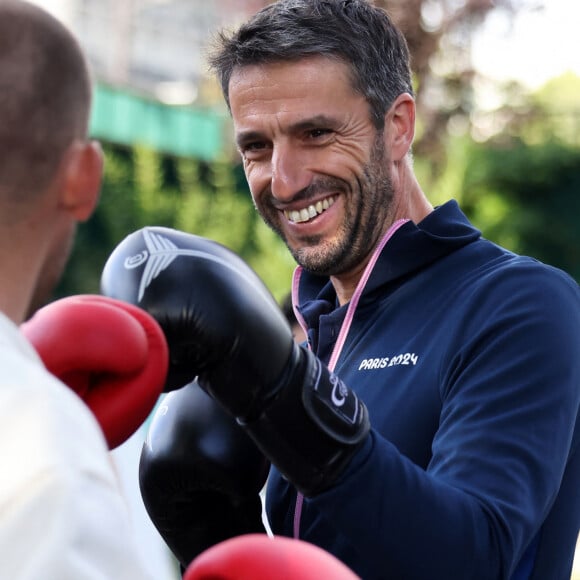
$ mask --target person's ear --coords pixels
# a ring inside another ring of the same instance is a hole
[[[415,129],[415,102],[411,95],[407,93],[401,93],[393,103],[386,116],[385,137],[389,140],[386,144],[387,148],[393,161],[399,161],[405,157],[411,148],[413,142]]]
[[[99,143],[95,141],[75,141],[69,149],[64,170],[64,180],[61,192],[61,206],[71,214],[74,219],[80,222],[86,221],[93,213],[97,205],[100,193],[104,162],[102,149]]]

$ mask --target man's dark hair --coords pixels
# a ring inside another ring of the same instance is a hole
[[[373,6],[367,0],[280,0],[255,14],[250,20],[233,33],[222,32],[218,34],[215,46],[209,56],[209,64],[218,77],[226,103],[229,107],[229,82],[234,69],[252,65],[297,60],[313,56],[323,56],[344,62],[350,67],[353,88],[367,99],[370,105],[373,122],[377,128],[382,129],[384,122],[384,116],[396,98],[403,93],[413,94],[408,46],[403,35],[384,10]]]

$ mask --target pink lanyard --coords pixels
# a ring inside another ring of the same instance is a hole
[[[349,303],[348,309],[331,356],[327,367],[333,372],[345,343],[359,300],[377,261],[385,245],[394,234],[409,219],[400,219],[393,223],[375,250],[360,279],[353,295]],[[303,494],[298,492],[296,502],[293,525],[293,537],[299,539],[300,523],[304,498]],[[302,270],[298,267],[294,273],[292,291],[294,299],[293,302],[297,302],[299,278]],[[304,319],[296,312],[298,318],[302,327],[305,328]]]

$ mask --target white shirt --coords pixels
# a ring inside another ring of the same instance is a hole
[[[121,493],[117,477],[102,432],[91,412],[73,392],[46,371],[36,352],[12,322],[0,313],[0,578],[14,580],[144,580],[150,578],[138,556],[128,509]]]

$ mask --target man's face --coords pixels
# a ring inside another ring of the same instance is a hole
[[[235,71],[228,87],[237,145],[242,156],[247,179],[255,205],[265,221],[285,242],[297,262],[310,271],[327,275],[343,274],[362,267],[387,227],[393,193],[388,171],[389,161],[381,133],[372,124],[368,102],[352,89],[347,65],[324,57],[312,57],[299,61],[245,67]]]

